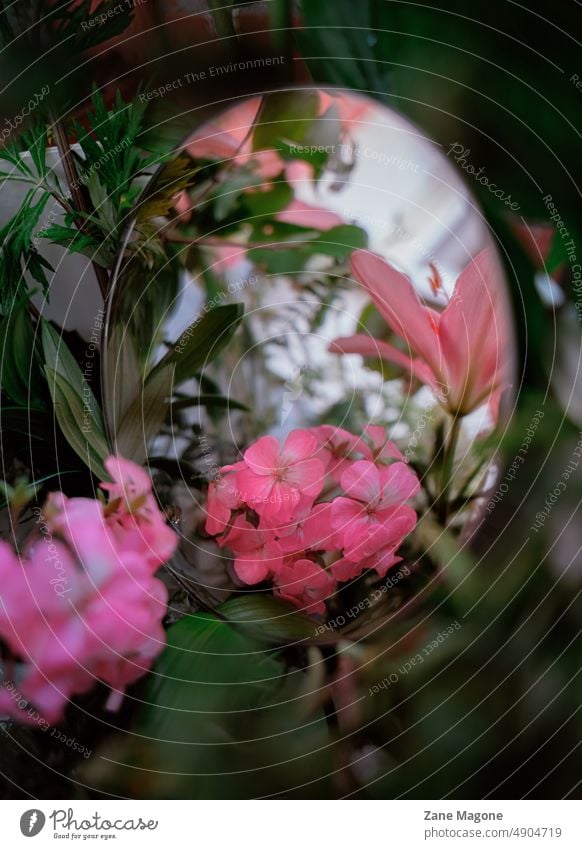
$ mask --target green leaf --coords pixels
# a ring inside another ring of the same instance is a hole
[[[312,639],[316,636],[317,622],[286,603],[279,600],[270,595],[251,594],[238,596],[227,601],[218,608],[218,612],[230,623],[242,627],[244,633],[267,642],[277,644],[297,643]]]
[[[324,3],[319,0],[301,0],[303,27],[294,31],[300,48],[314,79],[332,84],[361,90],[367,94],[373,94],[381,100],[387,100],[391,81],[391,67],[383,54],[377,62],[375,45],[377,40],[372,27],[372,14],[378,6],[388,6],[392,15],[392,4],[377,4],[369,0],[356,3],[351,0],[336,0],[332,3]]]
[[[292,161],[299,160],[307,162],[313,166],[316,176],[320,174],[329,158],[329,153],[324,150],[314,150],[308,146],[299,148],[295,145],[283,141],[279,141],[278,148],[283,159],[287,161]]]
[[[324,232],[306,242],[300,241],[295,247],[290,240],[288,248],[254,248],[248,251],[248,256],[252,261],[265,268],[269,274],[292,274],[303,270],[308,260],[315,255],[327,255],[339,260],[347,259],[355,249],[366,247],[367,243],[367,233],[362,229],[352,225],[339,225],[329,230]]]
[[[44,231],[43,237],[48,240],[54,243],[68,248],[69,252],[74,253],[80,253],[90,258],[94,256],[99,243],[95,237],[89,234],[84,233],[73,227],[69,227],[58,224],[54,224]]]
[[[170,364],[155,373],[145,383],[142,390],[128,408],[114,436],[115,452],[138,463],[142,463],[147,458],[147,450],[151,440],[158,435],[166,419],[169,403],[173,388],[174,364]]]
[[[148,796],[158,798],[251,798],[277,792],[294,795],[303,791],[293,789],[310,781],[308,793],[320,798],[330,792],[325,777],[329,772],[329,738],[325,719],[318,701],[309,694],[316,686],[305,671],[287,668],[279,655],[265,649],[265,645],[216,617],[204,613],[182,619],[167,630],[168,645],[156,663],[139,697],[139,706],[132,736],[115,743],[115,759],[119,764],[106,786],[123,788],[128,795],[135,795],[138,776],[148,775]]]
[[[277,213],[287,208],[294,196],[293,188],[284,180],[279,180],[272,183],[270,190],[243,194],[240,200],[251,218],[263,216],[273,216]]]
[[[225,409],[238,410],[246,412],[250,412],[249,407],[241,402],[231,398],[217,394],[206,394],[202,393],[190,398],[180,398],[172,403],[172,409],[177,411],[189,408],[195,406],[202,406],[211,409]]]
[[[35,167],[38,177],[42,178],[46,177],[47,172],[46,159],[47,137],[47,127],[45,122],[39,121],[31,125],[21,136],[20,143],[23,150],[29,153]]]
[[[80,0],[76,3],[68,2],[59,4],[45,13],[42,24],[48,29],[52,28],[57,32],[61,42],[65,42],[71,51],[81,52],[101,44],[124,32],[130,24],[135,13],[135,6],[120,7],[119,0],[102,0],[96,8],[93,0]]]
[[[24,406],[8,407],[4,405],[0,405],[0,430],[9,431],[21,434],[26,434],[28,438],[36,439],[40,441],[45,440],[51,435],[51,422],[46,412],[37,411]]]
[[[57,420],[63,434],[73,449],[96,477],[107,481],[109,477],[104,467],[103,462],[110,452],[104,435],[94,418],[91,411],[84,406],[84,399],[76,393],[66,379],[46,365],[45,369]]]
[[[37,227],[41,215],[50,197],[49,192],[42,192],[36,203],[33,202],[38,193],[33,189],[28,191],[18,211],[0,231],[0,298],[2,309],[5,313],[9,312],[15,299],[23,285],[23,274],[27,269],[37,281],[46,289],[48,282],[44,273],[44,269],[52,270],[51,266],[39,254],[34,243],[33,234]]]
[[[58,423],[64,435],[71,446],[96,476],[103,480],[109,479],[103,467],[103,460],[111,453],[106,439],[102,413],[88,382],[61,336],[48,322],[42,321],[42,345],[46,364],[45,369]]]
[[[232,7],[232,0],[208,0],[208,6],[211,11],[217,33],[221,39],[226,39],[231,38],[236,39],[237,34],[233,19],[231,5]]]
[[[154,218],[166,216],[174,209],[177,195],[191,187],[197,182],[200,169],[188,154],[184,153],[172,158],[159,172],[156,176],[152,192],[146,194],[138,206],[137,215],[137,222],[148,221]]]
[[[171,363],[176,366],[175,380],[176,386],[193,376],[196,372],[208,365],[229,342],[242,320],[245,307],[241,304],[227,304],[210,310],[193,322],[172,347],[166,356],[154,367],[148,379]]]
[[[83,402],[87,408],[93,421],[101,432],[104,432],[103,416],[98,403],[88,383],[74,357],[67,346],[63,338],[49,322],[42,320],[42,344],[45,362],[54,371],[66,380],[76,394],[83,398]]]
[[[40,409],[44,407],[43,396],[46,392],[39,366],[35,348],[35,335],[28,312],[27,301],[23,300],[13,306],[9,314],[5,316],[0,325],[0,385],[15,403],[22,408]]]
[[[255,122],[255,127],[253,135],[253,151],[277,147],[278,140],[301,142],[317,115],[319,107],[319,95],[314,91],[285,91],[263,96],[262,103]]]

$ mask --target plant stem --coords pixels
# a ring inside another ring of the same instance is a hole
[[[291,59],[292,53],[291,33],[292,31],[292,17],[290,0],[271,0],[269,7],[269,26],[274,49],[284,55],[286,59],[286,67],[290,67],[289,63]]]
[[[443,463],[441,473],[440,492],[436,504],[436,511],[440,519],[443,523],[447,520],[449,505],[449,495],[454,476],[453,471],[454,460],[460,429],[461,420],[458,415],[454,415],[449,432],[444,453]]]
[[[234,25],[232,15],[232,9],[228,7],[225,0],[209,0],[208,6],[209,6],[214,22],[217,33],[220,38],[236,38],[237,34]]]
[[[68,141],[65,129],[61,121],[52,117],[52,129],[73,203],[76,210],[87,214],[91,212],[91,206],[83,191],[84,188],[80,181],[75,162]],[[107,271],[97,263],[93,262],[92,264],[98,283],[101,294],[106,300],[109,286],[109,279]],[[75,216],[75,224],[80,231],[85,230],[85,222],[81,217]]]

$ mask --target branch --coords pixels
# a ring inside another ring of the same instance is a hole
[[[54,118],[52,128],[70,192],[76,210],[89,214],[93,211],[89,199],[86,195],[85,188],[80,182],[75,161],[70,148],[64,127],[60,120]],[[106,299],[109,287],[109,275],[103,267],[92,261],[93,268],[99,285],[101,295]],[[75,224],[81,233],[86,229],[86,222],[80,217],[75,215]]]

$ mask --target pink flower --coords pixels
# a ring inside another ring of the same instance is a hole
[[[288,524],[276,528],[277,536],[280,547],[287,554],[303,552],[307,550],[316,551],[328,551],[337,548],[334,532],[331,523],[331,503],[325,502],[312,506],[311,500],[305,500],[298,508],[292,521]]]
[[[364,437],[371,443],[371,458],[375,462],[390,462],[393,460],[404,460],[404,456],[395,444],[388,439],[385,427],[374,425],[368,425],[364,430]]]
[[[381,576],[401,559],[394,553],[416,522],[415,510],[403,504],[420,488],[417,477],[400,459],[402,455],[381,426],[369,426],[361,438],[343,429],[326,426],[291,432],[282,449],[274,437],[263,437],[246,450],[243,461],[220,470],[230,487],[223,496],[210,488],[207,527],[209,531],[219,535],[218,544],[233,551],[235,573],[248,585],[271,579],[275,594],[308,611],[324,612],[326,600],[335,589],[335,582],[357,577],[365,569],[373,569]],[[322,500],[339,490],[344,492],[332,501]]]
[[[409,279],[379,257],[365,250],[357,250],[352,256],[352,270],[354,275],[367,290],[379,311],[394,333],[404,340],[411,351],[410,357],[387,343],[362,334],[336,340],[330,349],[342,353],[358,353],[364,356],[380,356],[408,369],[411,374],[430,386],[446,409],[454,415],[465,415],[500,392],[507,384],[507,347],[509,342],[506,324],[498,301],[501,295],[502,285],[493,255],[488,251],[483,251],[468,264],[457,279],[453,295],[444,310],[440,312],[422,304]]]
[[[325,613],[325,600],[332,595],[335,590],[335,581],[331,575],[311,560],[305,559],[300,559],[294,562],[287,563],[280,569],[275,577],[275,594],[308,612],[317,613]]]
[[[144,469],[131,461],[112,456],[105,461],[105,467],[114,482],[101,484],[101,488],[107,491],[110,499],[106,511],[107,524],[116,537],[118,547],[131,551],[139,551],[154,570],[171,558],[176,546],[176,534],[167,524],[165,518],[159,509],[152,492],[152,480]]]
[[[337,226],[344,224],[344,220],[338,215],[324,208],[313,205],[297,199],[293,199],[286,208],[275,215],[276,220],[287,223],[307,228],[325,231],[329,230]]]
[[[207,517],[205,527],[207,533],[211,535],[217,535],[225,530],[230,520],[231,512],[239,507],[242,502],[235,474],[222,473],[217,479],[209,483],[206,510]]]
[[[170,557],[179,541],[177,535],[167,527],[151,493],[151,480],[138,465],[110,457],[106,466],[117,482],[105,485],[114,498],[107,506],[96,500],[69,497],[52,492],[39,516],[38,531],[26,544],[21,558],[5,543],[0,543],[0,638],[10,653],[4,660],[4,686],[0,687],[0,710],[26,722],[33,722],[35,708],[48,722],[58,722],[71,696],[86,692],[99,680],[112,687],[114,703],[119,704],[126,687],[144,674],[165,645],[165,633],[161,623],[168,603],[165,585],[153,576],[163,552]]]
[[[244,582],[251,585],[259,583],[276,572],[282,564],[283,552],[275,537],[273,531],[257,528],[239,515],[234,521],[231,529],[222,544],[231,547],[236,554],[234,565],[235,570],[239,578]]]
[[[374,569],[380,577],[384,577],[389,569],[403,560],[394,554],[395,546],[380,549],[370,557],[362,560],[353,561],[347,558],[343,558],[335,562],[331,566],[331,571],[335,579],[341,582],[351,580],[359,576],[362,572],[370,569]]]
[[[416,514],[410,507],[402,506],[403,502],[418,492],[419,484],[415,474],[404,464],[398,462],[386,467],[378,467],[367,461],[356,461],[343,473],[341,483],[347,497],[337,497],[332,503],[332,526],[342,537],[346,558],[354,561],[371,556],[381,548],[400,543],[403,537],[411,531],[416,522]]]
[[[340,427],[336,427],[329,425],[324,425],[312,428],[309,431],[314,434],[319,444],[319,449],[316,456],[320,458],[326,467],[327,472],[336,483],[340,481],[342,473],[357,459],[372,460],[372,452],[364,440]]]
[[[295,430],[287,438],[282,451],[276,438],[269,436],[262,437],[243,454],[247,468],[238,473],[238,481],[243,501],[252,506],[261,517],[285,522],[291,519],[301,497],[306,496],[313,499],[320,493],[323,486],[325,469],[322,462],[313,456],[317,448],[317,441],[313,435],[303,430]]]

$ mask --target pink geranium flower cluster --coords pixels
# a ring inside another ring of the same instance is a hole
[[[234,568],[240,580],[250,585],[271,579],[275,594],[311,612],[325,612],[325,600],[335,592],[336,582],[353,579],[370,568],[383,577],[389,568],[402,559],[394,553],[416,524],[416,512],[404,503],[418,492],[419,483],[415,474],[403,461],[402,455],[381,426],[369,426],[361,437],[341,429],[325,425],[291,432],[282,447],[274,436],[264,436],[246,450],[242,461],[222,468],[218,477],[210,483],[206,512],[206,531],[234,553]]]
[[[109,494],[108,501],[83,498],[68,498],[61,492],[50,494],[42,510],[36,510],[37,528],[19,557],[6,542],[0,542],[0,637],[10,653],[3,665],[3,681],[0,690],[0,711],[29,722],[33,708],[51,723],[59,719],[70,696],[88,691],[99,680],[113,689],[108,706],[117,707],[127,686],[144,674],[165,645],[165,633],[161,623],[168,602],[165,584],[153,576],[159,567],[173,555],[178,539],[155,502],[149,476],[141,467],[117,457],[110,457],[105,465],[113,482],[101,485]]]

